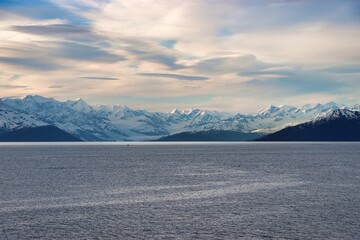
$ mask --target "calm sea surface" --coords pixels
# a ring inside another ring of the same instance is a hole
[[[249,143],[223,144],[133,144],[129,146],[112,144],[42,145],[0,145],[0,239],[189,239],[360,239],[360,143]]]

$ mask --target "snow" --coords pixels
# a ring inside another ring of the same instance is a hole
[[[175,114],[180,113],[178,109],[176,108],[175,108],[169,113],[171,114]]]
[[[5,132],[18,129],[32,127],[43,126],[48,125],[48,124],[42,121],[40,121],[33,117],[33,116],[17,112],[10,110],[4,109],[0,109],[0,130],[1,132]]]
[[[299,107],[283,105],[276,106],[270,105],[254,114],[233,114],[204,110],[196,108],[188,109],[174,109],[169,112],[149,112],[145,110],[135,110],[123,105],[114,105],[110,106],[104,105],[91,106],[82,99],[70,100],[63,102],[40,96],[27,96],[23,99],[9,98],[0,98],[0,132],[24,127],[45,125],[49,124],[54,125],[84,140],[136,140],[155,139],[161,136],[187,131],[218,130],[231,130],[249,132],[259,132],[268,133],[276,131],[290,125],[294,125],[323,117],[336,110],[341,110],[341,116],[354,117],[350,109],[360,109],[359,105],[348,107],[331,102],[326,104],[309,104]]]
[[[320,115],[315,118],[312,122],[314,124],[316,124],[318,122],[328,121],[332,120],[341,119],[356,119],[360,120],[360,112],[358,111],[354,111],[344,108],[340,109],[332,110],[323,115]]]

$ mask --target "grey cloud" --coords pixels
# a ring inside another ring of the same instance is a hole
[[[16,80],[22,77],[24,75],[20,74],[13,74],[10,78],[11,81]]]
[[[271,75],[278,75],[289,76],[296,75],[296,73],[297,69],[289,67],[272,67],[274,68],[270,68],[260,69],[256,71],[243,71],[239,73],[238,74],[238,75],[243,76],[252,76]]]
[[[72,42],[54,41],[43,41],[41,42],[37,42],[30,44],[20,44],[9,49],[7,49],[7,55],[18,56],[23,56],[21,57],[0,57],[0,62],[24,67],[32,69],[43,70],[54,70],[64,68],[66,63],[65,61],[63,65],[61,61],[55,62],[59,58],[90,62],[95,62],[112,63],[126,60],[125,56],[114,54],[99,46],[93,46],[90,44],[84,44]]]
[[[155,54],[146,54],[143,59],[146,60],[162,64],[167,66],[169,69],[174,70],[183,68],[183,66],[176,63],[177,59],[176,57],[167,55]]]
[[[70,42],[62,42],[58,43],[59,46],[60,47],[56,49],[54,54],[57,56],[65,58],[88,61],[92,61],[111,62],[123,61],[126,60],[126,56],[117,55],[107,52],[107,51],[97,47],[93,46],[76,43]]]
[[[173,70],[184,68],[183,65],[177,63],[178,59],[177,53],[175,51],[168,49],[164,50],[163,48],[159,48],[156,44],[144,41],[135,40],[129,39],[122,39],[123,42],[129,46],[124,48],[126,51],[137,59],[141,61],[147,61],[151,62],[158,63],[167,67],[168,69]]]
[[[271,0],[273,1],[269,1],[271,2],[271,6],[286,6],[292,4],[308,1],[309,0]]]
[[[47,88],[58,89],[65,87],[64,86],[64,85],[52,85]]]
[[[255,77],[269,75],[276,75],[289,76],[296,75],[299,69],[295,67],[290,67],[276,64],[272,64],[264,62],[260,60],[255,56],[251,54],[246,55],[238,56],[228,56],[212,58],[204,60],[193,66],[197,71],[204,72],[209,72],[217,74],[235,73],[240,76],[253,76]]]
[[[52,24],[48,25],[39,25],[17,26],[13,26],[12,29],[13,30],[25,33],[27,33],[39,35],[70,35],[81,35],[88,34],[93,35],[92,31],[89,28],[85,27],[72,25],[64,24]]]
[[[331,67],[320,69],[321,72],[336,73],[355,73],[360,73],[360,65],[346,65],[344,66],[339,66]]]
[[[0,88],[5,89],[23,89],[28,88],[28,86],[18,85],[12,85],[2,84],[4,85],[0,85]]]
[[[275,65],[268,64],[258,60],[254,55],[244,55],[242,56],[233,56],[217,57],[204,60],[192,67],[196,69],[203,72],[224,73],[229,73],[233,72],[241,74],[243,72],[246,74],[259,71],[273,66]]]
[[[128,48],[127,51],[131,54],[135,56],[139,60],[152,62],[161,64],[166,66],[171,70],[175,70],[179,69],[184,68],[184,66],[176,63],[178,59],[177,58],[176,56],[170,55],[168,54],[154,53],[141,50],[131,49]]]
[[[27,49],[26,46],[22,45],[23,46],[9,47],[0,46],[0,51],[3,52],[20,53],[24,54],[25,51],[25,53],[29,52],[30,49]]]
[[[118,78],[110,77],[79,77],[79,79],[83,79],[94,80],[118,80]]]
[[[314,72],[299,72],[295,75],[283,77],[278,78],[266,79],[257,78],[243,83],[243,85],[257,88],[264,89],[271,92],[275,91],[277,92],[281,92],[282,95],[305,94],[314,93],[331,93],[335,94],[340,92],[346,88],[347,84],[343,82],[338,82],[328,77],[323,74],[318,74]]]
[[[13,26],[10,28],[14,31],[36,35],[50,36],[54,36],[83,43],[84,44],[88,44],[93,46],[102,47],[112,47],[105,35],[100,35],[92,31],[91,27],[81,25],[61,24],[50,24],[48,25],[33,25],[17,26]]]
[[[141,73],[137,75],[152,77],[166,78],[170,78],[182,80],[198,81],[201,80],[206,80],[210,79],[208,77],[200,76],[195,76],[183,75],[175,74],[157,73]]]
[[[54,70],[61,68],[60,66],[50,63],[44,59],[38,58],[25,58],[7,57],[0,57],[0,62],[13,65],[19,66],[27,68],[45,71],[49,71]]]

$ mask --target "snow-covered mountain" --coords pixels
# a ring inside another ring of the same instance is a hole
[[[28,128],[49,125],[45,122],[41,121],[37,119],[33,116],[28,114],[25,114],[11,110],[4,108],[0,108],[0,133],[2,132],[6,132],[24,128]]]
[[[234,114],[196,109],[183,110],[175,109],[169,112],[150,112],[146,110],[134,110],[122,105],[107,106],[103,105],[91,106],[81,99],[63,102],[40,96],[27,96],[23,98],[0,98],[0,133],[16,129],[48,125],[53,125],[83,140],[92,141],[111,141],[144,140],[156,139],[162,136],[184,132],[191,132],[213,130],[241,131],[247,133],[253,132],[268,133],[274,132],[287,126],[294,125],[308,121],[324,115],[330,111],[339,109],[360,110],[360,105],[349,107],[331,102],[326,104],[306,105],[301,107],[285,106],[269,106],[253,114]]]
[[[326,114],[322,116],[318,116],[318,117],[311,121],[311,123],[316,124],[317,124],[320,122],[327,122],[333,120],[360,120],[360,111],[355,110],[343,109],[339,109],[331,111],[330,111],[326,113]]]
[[[260,139],[262,141],[360,141],[360,112],[347,109],[337,109],[335,110],[331,110],[324,115],[318,117],[311,121],[286,128],[276,132],[270,134]]]
[[[71,102],[60,102],[54,99],[37,96],[27,96],[22,99],[4,98],[0,100],[0,109],[10,109],[13,111],[22,114],[17,117],[21,119],[21,115],[38,121],[46,124],[55,126],[67,132],[84,140],[92,141],[101,140],[125,140],[128,136],[118,128],[113,127],[109,120],[98,115],[96,111],[92,107],[88,108],[85,104],[83,109],[78,107],[83,103],[76,103],[83,100]],[[21,127],[29,127],[25,125]]]
[[[196,129],[207,130],[215,129],[220,130],[232,130],[246,132],[254,132],[269,133],[277,131],[286,127],[302,123],[323,115],[332,110],[346,108],[346,106],[337,104],[333,102],[325,104],[305,105],[301,107],[288,106],[284,105],[276,106],[271,105],[266,108],[260,110],[254,114],[236,114],[235,116],[215,122],[209,122],[195,126]]]

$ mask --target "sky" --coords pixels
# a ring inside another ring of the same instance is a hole
[[[268,105],[293,105],[298,106],[309,103],[325,103],[331,101],[352,105],[360,102],[360,0],[354,0],[142,0],[0,0],[0,97],[22,97],[28,95],[40,95],[61,100],[81,98],[91,104],[118,104],[137,109],[147,109],[153,111],[169,111],[174,108],[197,108],[229,112],[253,112]]]

